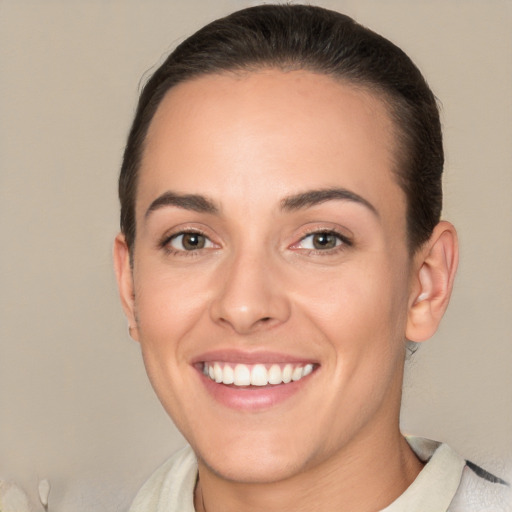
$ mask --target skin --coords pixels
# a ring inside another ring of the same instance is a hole
[[[115,262],[122,301],[135,339],[140,342],[148,375],[160,400],[199,458],[199,483],[196,490],[196,509],[212,511],[302,510],[375,511],[387,506],[409,486],[423,467],[398,431],[405,339],[421,341],[434,333],[448,302],[457,260],[456,234],[451,224],[440,222],[429,241],[411,257],[406,244],[406,199],[395,178],[394,130],[384,103],[378,97],[345,83],[305,71],[266,70],[244,74],[209,75],[176,86],[166,95],[149,128],[136,199],[136,234],[132,266],[122,234],[115,241]],[[254,410],[241,410],[218,403],[206,389],[193,362],[212,349],[250,354],[273,351],[317,364],[298,392],[274,405]],[[348,191],[364,201],[337,198],[285,209],[282,202],[296,194],[334,188]],[[191,203],[157,200],[170,191],[175,195],[202,195],[212,208],[191,208]],[[199,230],[206,245],[200,250],[185,250],[180,233]],[[312,232],[332,232],[334,248],[314,248]]]

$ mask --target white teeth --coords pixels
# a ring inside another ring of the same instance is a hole
[[[292,373],[292,380],[295,381],[302,379],[303,369],[304,368],[298,367],[294,369]]]
[[[282,372],[280,367],[276,364],[275,364],[270,367],[270,368],[268,372],[268,383],[273,385],[280,384],[282,381]]]
[[[286,364],[282,372],[282,380],[285,384],[291,382],[292,378],[293,368],[291,364]]]
[[[234,371],[229,365],[225,365],[223,371],[223,378],[222,382],[227,385],[235,383],[234,382]]]
[[[252,368],[251,375],[251,385],[258,386],[266,386],[268,383],[268,372],[263,364],[257,364]]]
[[[214,366],[214,378],[217,383],[219,383],[223,381],[223,370],[219,363],[215,363]]]
[[[263,364],[248,365],[242,364],[238,364],[233,368],[229,363],[215,362],[210,363],[204,363],[203,370],[203,374],[218,383],[222,383],[226,385],[245,386],[260,386],[287,384],[293,381],[297,381],[310,374],[314,369],[314,365],[310,363],[303,366],[299,366],[290,364],[281,365],[277,364],[272,364],[269,369]]]
[[[303,372],[303,376],[306,376],[310,374],[313,370],[313,365],[311,364],[307,364],[304,368]]]
[[[234,370],[234,384],[237,386],[246,386],[250,385],[251,381],[251,377],[249,369],[247,365],[237,364]]]

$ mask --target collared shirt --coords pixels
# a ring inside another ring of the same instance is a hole
[[[427,463],[405,492],[380,512],[512,512],[512,494],[507,483],[461,457],[447,445],[418,437],[406,437],[408,442],[420,460]],[[197,460],[191,448],[187,446],[175,454],[155,472],[138,493],[129,512],[194,512],[194,490],[197,479]]]

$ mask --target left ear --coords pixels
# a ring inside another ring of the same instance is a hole
[[[436,331],[449,303],[458,262],[458,244],[456,231],[453,225],[445,221],[441,221],[437,225],[428,241],[419,249],[414,257],[414,272],[413,285],[409,303],[406,333],[406,338],[411,341],[420,342],[430,338]]]

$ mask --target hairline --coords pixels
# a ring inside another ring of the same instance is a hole
[[[135,175],[131,185],[134,189],[132,198],[133,228],[131,235],[130,253],[133,257],[137,231],[135,208],[140,175],[146,150],[148,135],[153,121],[166,97],[178,86],[197,81],[205,77],[220,76],[233,76],[241,79],[253,73],[276,70],[285,73],[297,71],[303,71],[322,76],[326,76],[357,91],[365,93],[380,101],[384,107],[393,130],[391,138],[390,159],[391,171],[394,179],[404,194],[406,205],[406,241],[410,257],[424,244],[415,242],[411,225],[412,217],[409,195],[404,187],[407,183],[407,173],[405,168],[410,157],[406,140],[408,136],[406,132],[399,127],[399,110],[404,110],[405,99],[372,81],[353,76],[348,72],[330,72],[319,65],[312,63],[282,59],[275,62],[257,62],[233,65],[222,68],[192,72],[185,78],[172,83],[172,76],[161,82],[150,98],[142,114],[147,120],[143,127],[143,138],[140,144]]]

